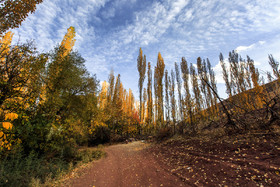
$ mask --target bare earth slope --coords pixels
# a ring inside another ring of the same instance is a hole
[[[187,186],[180,179],[161,167],[152,154],[148,152],[144,149],[147,145],[139,141],[131,143],[115,145],[104,148],[108,156],[94,163],[89,167],[83,170],[81,175],[80,173],[80,177],[72,178],[65,182],[63,186],[77,186],[85,187],[89,186],[102,187],[124,187],[141,186],[145,187],[152,186],[158,187],[159,186]]]
[[[280,187],[280,138],[278,134],[268,133],[258,134],[236,135],[232,137],[225,137],[221,139],[206,139],[206,137],[196,138],[171,140],[154,146],[148,150],[157,156],[159,163],[173,174],[184,180],[187,185],[194,186],[245,186]]]

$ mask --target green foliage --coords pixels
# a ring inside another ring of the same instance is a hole
[[[53,178],[59,175],[62,171],[69,170],[70,164],[63,160],[58,158],[48,161],[38,156],[38,154],[33,151],[28,155],[25,155],[20,152],[16,152],[16,153],[6,157],[0,161],[0,184],[3,184],[5,186],[28,186],[32,179],[32,178],[36,178],[40,179],[43,183],[49,175],[52,179]]]
[[[84,150],[78,151],[76,158],[77,160],[82,162],[85,163],[91,162],[91,161],[99,159],[103,156],[105,155],[104,151],[103,151],[99,149],[95,150],[90,149],[86,149]]]
[[[64,155],[61,157],[52,157],[54,158],[40,156],[36,151],[32,151],[27,155],[24,154],[19,150],[7,156],[0,160],[0,186],[31,186],[35,184],[41,185],[42,184],[47,183],[51,180],[58,177],[72,169],[76,166],[81,163],[87,163],[100,158],[104,156],[104,152],[100,149],[90,149],[78,150],[74,151],[69,147],[65,149]]]

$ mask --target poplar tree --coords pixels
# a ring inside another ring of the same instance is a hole
[[[128,108],[129,114],[131,117],[133,113],[134,103],[134,97],[131,89],[129,89],[128,100]]]
[[[186,60],[183,56],[182,58],[181,65],[182,76],[184,84],[185,95],[185,99],[184,103],[185,107],[184,108],[187,112],[184,113],[184,118],[186,119],[184,120],[189,119],[191,126],[192,127],[193,127],[192,120],[192,109],[191,100],[191,96],[189,88],[189,76],[190,74],[187,61]]]
[[[237,54],[233,51],[234,52],[229,52],[229,56],[228,58],[230,69],[230,83],[233,96],[234,95],[238,93],[240,93],[240,89],[238,83],[238,79],[239,73],[238,68],[239,70],[238,58],[238,54]]]
[[[148,73],[147,71],[148,76],[147,91],[148,98],[147,105],[148,114],[147,119],[148,124],[151,124],[153,120],[153,106],[152,89],[152,73],[151,64],[149,61],[148,66]]]
[[[258,87],[259,85],[259,73],[257,68],[255,68],[254,62],[248,55],[247,58],[247,63],[249,64],[249,68],[251,76],[251,79],[253,83],[253,87]]]
[[[223,78],[225,82],[226,86],[226,92],[230,98],[232,96],[232,92],[231,85],[229,80],[229,76],[227,68],[225,64],[224,59],[222,53],[220,53],[219,57],[221,66],[223,71]]]
[[[178,114],[180,120],[181,119],[183,118],[182,101],[181,90],[182,85],[182,81],[181,79],[179,67],[177,63],[175,61],[175,67],[176,77],[178,92],[178,96],[179,100],[178,98],[179,115]]]
[[[249,63],[246,61],[245,64],[245,73],[246,87],[247,91],[248,90],[252,88],[251,80],[250,71]]]
[[[138,83],[139,89],[140,96],[139,94],[140,100],[140,111],[139,109],[140,117],[140,122],[142,122],[142,96],[143,84],[145,79],[146,67],[146,58],[145,54],[143,59],[143,53],[141,47],[139,50],[139,55],[137,59],[137,66],[139,74],[139,79]]]
[[[108,101],[107,100],[108,84],[105,80],[102,84],[101,91],[98,97],[98,104],[99,108],[104,109],[105,109],[106,106]]]
[[[148,89],[144,88],[143,99],[143,110],[142,108],[143,112],[143,122],[147,121],[146,120],[146,112],[145,114],[146,110],[147,94],[147,90]]]
[[[215,73],[212,68],[211,64],[208,58],[207,59],[207,65],[208,73],[210,77],[210,84],[214,91],[214,92],[218,93],[215,77]],[[210,87],[208,86],[207,86],[209,97],[211,97],[211,104],[212,106],[216,106],[217,104],[217,97],[213,92],[213,96],[212,96]],[[208,79],[205,80],[208,81]]]
[[[274,76],[278,79],[280,78],[280,73],[278,68],[279,66],[279,62],[277,62],[271,54],[269,56],[268,54],[269,62],[269,63],[272,68]]]
[[[199,56],[197,59],[197,67],[198,75],[200,79],[201,80],[203,79],[201,78],[205,78],[205,70],[206,70],[204,65],[205,63],[205,59],[204,61],[203,59],[204,63],[202,63],[202,59]],[[200,89],[203,95],[204,95],[205,103],[207,106],[204,107],[206,108],[208,107],[208,103],[206,86],[205,82],[201,81],[201,82],[200,87]],[[201,103],[202,107],[204,105],[203,101],[202,99]]]
[[[200,112],[201,110],[201,95],[198,82],[197,75],[196,71],[194,67],[191,62],[190,66],[191,82],[192,82],[193,92],[195,99],[196,104],[196,108],[197,112]]]
[[[108,90],[107,94],[108,93],[107,97],[108,105],[111,105],[112,103],[114,91],[114,87],[115,81],[114,71],[112,69],[109,75],[109,79],[108,77],[109,81],[108,80],[109,85]]]
[[[163,112],[164,112],[163,107],[163,79],[165,66],[164,61],[160,53],[158,53],[158,55],[157,64],[155,69],[156,81],[157,86],[158,108],[158,118],[161,125],[163,125],[164,120],[163,117],[164,117]]]
[[[120,74],[118,74],[116,81],[113,95],[113,99],[112,102],[114,107],[117,107],[118,101],[119,103],[120,95],[120,86],[121,88]]]
[[[170,113],[169,98],[169,84],[170,86],[168,76],[168,72],[166,69],[165,74],[165,100],[166,116],[166,120],[169,121],[170,119]]]
[[[170,84],[170,93],[169,91],[171,102],[171,113],[173,121],[174,128],[174,132],[175,132],[175,128],[176,116],[176,106],[175,91],[175,75],[173,70],[171,70],[171,78],[169,78]]]
[[[158,91],[157,78],[158,80],[157,70],[155,66],[154,71],[154,100],[155,98],[154,107],[154,118],[153,118],[155,125],[158,120]]]

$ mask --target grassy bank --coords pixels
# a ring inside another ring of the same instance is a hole
[[[64,157],[54,157],[50,158],[46,156],[41,156],[34,152],[29,153],[31,154],[26,155],[20,152],[15,153],[7,156],[0,161],[0,186],[49,186],[56,180],[57,180],[77,167],[83,164],[99,159],[105,155],[102,146],[99,146],[95,148],[85,148],[76,150],[72,150],[67,153],[65,153]]]

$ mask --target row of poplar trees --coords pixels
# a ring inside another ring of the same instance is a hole
[[[149,132],[160,129],[163,127],[173,127],[173,132],[177,131],[182,132],[188,130],[193,133],[197,132],[199,124],[217,120],[224,117],[227,119],[227,125],[237,127],[237,125],[231,117],[246,112],[263,108],[266,103],[269,108],[268,102],[278,94],[271,95],[264,87],[265,81],[263,76],[260,76],[259,70],[255,67],[254,62],[248,55],[246,60],[242,58],[236,51],[229,52],[228,63],[226,63],[222,54],[219,56],[226,88],[229,99],[225,100],[219,97],[215,75],[209,59],[202,59],[198,56],[196,64],[188,63],[184,57],[181,60],[180,64],[175,62],[174,67],[169,73],[165,68],[165,63],[160,53],[158,53],[157,63],[153,70],[150,62],[146,63],[146,57],[140,48],[137,60],[137,64],[139,75],[139,82],[138,82],[140,97],[139,115],[142,126]],[[274,59],[272,55],[269,55],[269,63],[273,69],[274,77],[267,71],[267,78],[269,82],[279,78],[278,62]],[[143,89],[146,76],[147,76],[147,87]]]

